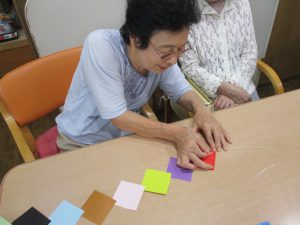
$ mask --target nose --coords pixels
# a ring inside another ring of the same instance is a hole
[[[166,61],[172,65],[176,63],[177,63],[177,58],[178,60],[179,56],[178,54],[173,54],[170,58],[166,59],[168,60]]]

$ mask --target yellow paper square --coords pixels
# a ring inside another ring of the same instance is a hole
[[[147,169],[144,176],[142,183],[142,184],[145,188],[145,191],[157,193],[162,194],[167,194],[171,178],[171,173],[151,169]]]

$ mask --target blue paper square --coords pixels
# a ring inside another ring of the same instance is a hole
[[[60,204],[52,213],[49,218],[51,221],[52,222],[48,225],[76,225],[77,222],[80,218],[84,212],[83,210],[79,208],[64,200]]]
[[[270,225],[272,224],[267,221],[263,222],[262,222],[256,225]]]

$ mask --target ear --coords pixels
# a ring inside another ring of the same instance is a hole
[[[135,43],[136,37],[131,35],[129,36],[130,40],[130,45],[135,46]]]
[[[139,39],[140,38],[138,38],[135,36],[130,35],[130,43],[131,45],[137,47],[135,48],[139,48],[139,47],[141,43]]]

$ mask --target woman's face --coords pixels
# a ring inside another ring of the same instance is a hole
[[[159,31],[155,33],[150,39],[149,46],[145,49],[136,49],[135,53],[138,60],[138,64],[145,70],[157,73],[161,73],[173,64],[177,63],[177,59],[186,48],[187,44],[188,32],[188,28],[176,33],[167,31]]]

